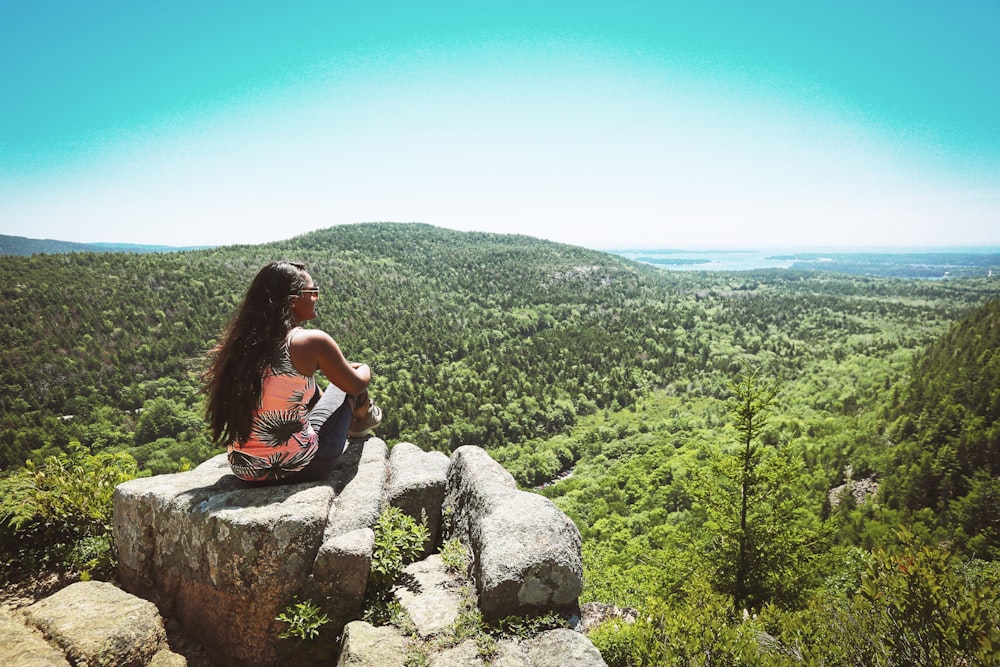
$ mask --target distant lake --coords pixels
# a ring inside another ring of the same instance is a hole
[[[785,251],[737,250],[729,251],[709,250],[699,251],[677,250],[646,250],[612,250],[608,252],[633,260],[672,270],[706,271],[740,271],[771,268],[789,268],[795,262],[791,259],[768,259]]]
[[[831,271],[867,275],[927,278],[945,278],[951,276],[1000,276],[1000,247],[955,248],[896,248],[818,249],[812,248],[749,250],[693,250],[663,249],[607,250],[606,252],[668,270],[683,271],[746,271],[764,269],[791,269]]]

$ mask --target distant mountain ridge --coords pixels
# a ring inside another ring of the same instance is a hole
[[[140,254],[174,252],[209,248],[213,246],[198,246],[178,247],[158,245],[129,244],[125,243],[82,243],[45,239],[34,239],[25,237],[6,235],[0,235],[0,255],[8,255],[27,256],[35,254],[60,254],[76,252],[127,252]]]

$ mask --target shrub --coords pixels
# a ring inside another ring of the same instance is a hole
[[[837,596],[817,598],[803,612],[775,613],[771,619],[782,644],[809,664],[844,664],[877,667],[957,667],[1000,664],[1000,596],[997,591],[997,571],[991,564],[977,571],[957,562],[946,548],[918,544],[912,534],[905,530],[899,532],[900,544],[895,550],[876,549],[872,556],[859,588],[845,597]]]
[[[111,574],[115,566],[111,525],[113,493],[117,485],[136,476],[136,461],[130,455],[122,453],[101,453],[94,455],[78,442],[71,442],[68,451],[47,457],[38,466],[29,460],[25,467],[0,476],[0,558],[4,563],[4,573],[12,579],[21,574],[42,569],[70,569],[81,572],[85,579],[90,573]]]
[[[463,577],[468,574],[470,558],[466,547],[456,536],[444,542],[440,550],[440,555],[443,563],[447,571]]]
[[[305,640],[314,639],[320,634],[320,628],[331,620],[322,610],[310,600],[292,603],[275,619],[285,623],[286,629],[278,636],[283,639],[292,639]]]
[[[420,555],[429,537],[429,532],[425,521],[419,523],[395,507],[389,506],[383,510],[374,529],[375,539],[368,583],[366,619],[371,622],[388,622],[395,614],[392,603],[392,588],[402,575],[406,565]]]
[[[605,623],[591,632],[590,637],[610,667],[650,667],[664,665],[742,666],[755,663],[758,657],[756,640],[758,628],[754,620],[747,618],[741,623],[732,623],[732,598],[712,591],[708,583],[696,577],[687,583],[683,596],[674,603],[651,597],[638,611],[636,623],[631,624],[616,620]]]
[[[861,647],[866,658],[876,665],[947,665],[990,664],[1000,650],[1000,594],[988,581],[971,586],[953,562],[950,552],[943,548],[916,544],[913,535],[904,530],[899,533],[902,549],[895,553],[877,549],[856,596],[847,612],[847,621],[865,630],[863,637],[879,637],[879,646],[867,645]]]

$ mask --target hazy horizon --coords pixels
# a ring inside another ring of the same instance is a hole
[[[527,3],[388,2],[375,6],[313,2],[271,7],[237,3],[112,4],[100,1],[84,5],[0,4],[0,85],[10,103],[0,106],[0,234],[71,241],[180,246],[275,242],[328,226],[379,220],[414,221],[457,230],[516,233],[593,248],[642,245],[650,247],[938,247],[1000,244],[1000,87],[993,82],[1000,59],[1000,4],[979,2],[945,6],[851,0],[833,5],[780,0],[764,6],[733,2]]]
[[[835,253],[931,253],[935,252],[970,253],[1000,253],[1000,244],[983,244],[979,245],[908,245],[840,245],[782,246],[778,245],[742,246],[690,246],[682,247],[642,245],[600,247],[585,245],[579,246],[593,250],[611,253],[653,252],[687,254],[736,253],[798,253],[829,251]],[[13,234],[1,234],[0,235],[26,239],[31,241],[76,243],[84,245],[105,246],[129,246],[160,247],[180,250],[189,249],[221,247],[229,245],[245,245],[244,242],[213,244],[184,243],[175,244],[139,243],[112,240],[74,241],[58,238],[42,238]],[[288,241],[295,237],[288,238],[251,244],[256,245],[273,242]],[[568,242],[564,242],[570,245],[581,245]]]

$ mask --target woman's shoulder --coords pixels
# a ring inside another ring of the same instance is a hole
[[[308,375],[315,371],[320,365],[322,360],[329,359],[331,355],[336,355],[339,351],[339,347],[328,333],[320,329],[302,329],[289,338],[289,358],[300,373]]]
[[[312,345],[319,343],[333,342],[333,338],[326,332],[320,329],[309,329],[297,327],[289,333],[288,340],[289,346]]]

